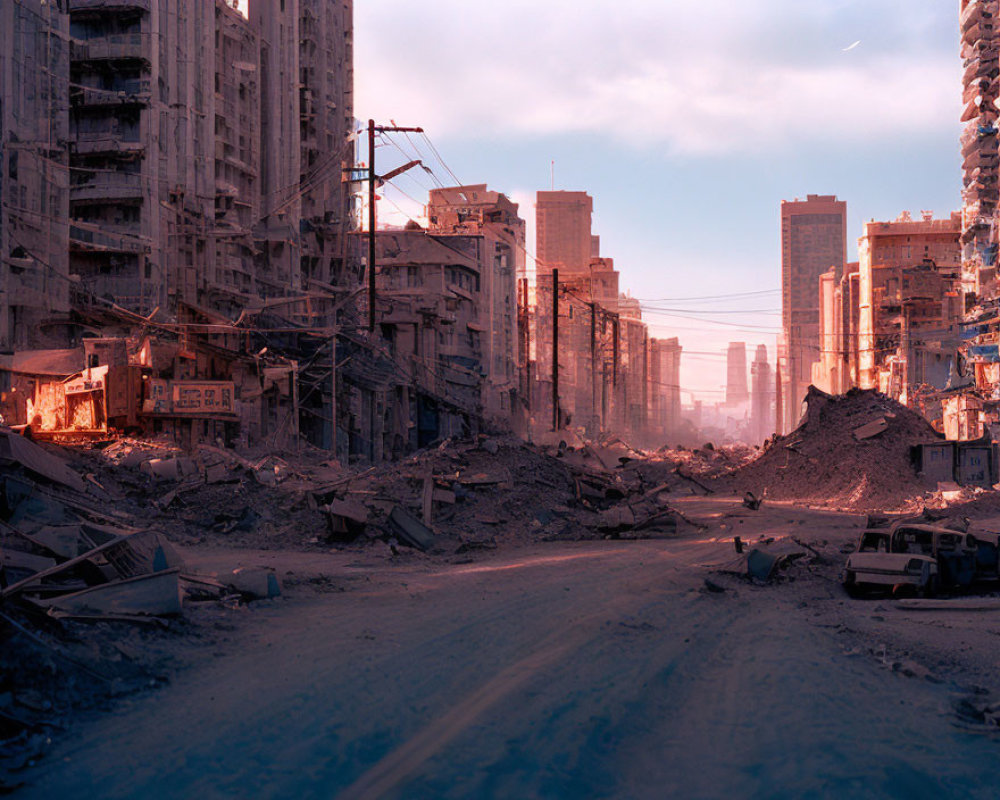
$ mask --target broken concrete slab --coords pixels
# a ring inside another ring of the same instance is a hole
[[[393,508],[388,520],[399,537],[408,544],[426,552],[434,544],[434,534],[431,530],[399,505]]]
[[[5,460],[19,464],[28,471],[55,483],[61,484],[81,493],[86,492],[86,485],[82,477],[70,468],[66,462],[24,437],[10,432],[0,431],[0,461]]]
[[[222,578],[222,582],[231,587],[243,595],[253,599],[267,599],[281,596],[281,588],[275,573],[267,569],[254,567],[252,568],[238,568]]]
[[[0,551],[0,565],[9,570],[23,573],[32,574],[54,567],[57,562],[51,558],[9,548],[4,546]]]
[[[368,508],[363,504],[357,501],[333,500],[327,505],[327,511],[331,514],[362,525],[367,523],[369,516]]]
[[[36,604],[65,613],[79,616],[112,614],[166,616],[181,614],[179,568],[103,584],[57,597],[33,600]]]
[[[769,581],[776,570],[781,556],[766,551],[759,548],[753,548],[748,552],[746,561],[747,565],[747,574],[751,577],[763,581]]]
[[[866,439],[879,435],[888,429],[888,420],[883,416],[866,424],[854,429],[853,434],[856,440],[860,441]]]

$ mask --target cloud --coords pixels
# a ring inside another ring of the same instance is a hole
[[[873,137],[938,132],[958,118],[960,62],[956,52],[942,49],[931,24],[946,19],[957,28],[956,14],[888,1],[876,15],[869,4],[833,0],[802,2],[747,0],[715,14],[713,3],[674,0],[670,3],[621,0],[610,14],[606,4],[553,0],[540,4],[514,0],[500,6],[443,1],[417,4],[421,13],[377,0],[356,13],[358,112],[423,125],[434,138],[473,137],[482,140],[584,133],[605,136],[628,146],[658,148],[675,155],[776,151],[795,142],[860,141]],[[845,62],[842,45],[862,36],[867,44]]]

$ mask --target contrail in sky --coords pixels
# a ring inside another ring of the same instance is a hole
[[[852,50],[856,48],[862,43],[859,39],[847,47],[842,49],[842,52],[847,52]]]

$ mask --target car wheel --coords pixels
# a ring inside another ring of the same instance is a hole
[[[842,581],[846,591],[852,597],[857,595],[856,573],[852,570],[845,570]]]
[[[930,577],[930,578],[923,588],[922,592],[922,596],[926,598],[932,598],[937,595],[939,587],[939,581],[938,576],[935,575]]]

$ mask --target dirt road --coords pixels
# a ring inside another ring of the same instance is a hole
[[[259,608],[209,663],[183,672],[167,687],[74,730],[29,779],[24,797],[298,797],[302,798],[547,797],[995,797],[1000,740],[959,725],[953,704],[967,692],[957,673],[927,675],[919,669],[892,669],[893,631],[873,655],[870,630],[896,613],[878,603],[852,603],[831,578],[833,563],[778,586],[757,587],[710,570],[734,557],[730,538],[734,525],[745,534],[795,528],[832,552],[853,534],[854,522],[781,508],[739,522],[731,505],[694,500],[686,512],[706,520],[711,529],[687,540],[551,544],[491,555],[470,563],[391,565],[373,573],[369,565],[340,564],[331,578],[348,592],[292,594],[268,608]],[[978,653],[984,664],[998,663],[995,632]],[[705,590],[706,575],[726,591]],[[963,642],[982,638],[959,631]]]

